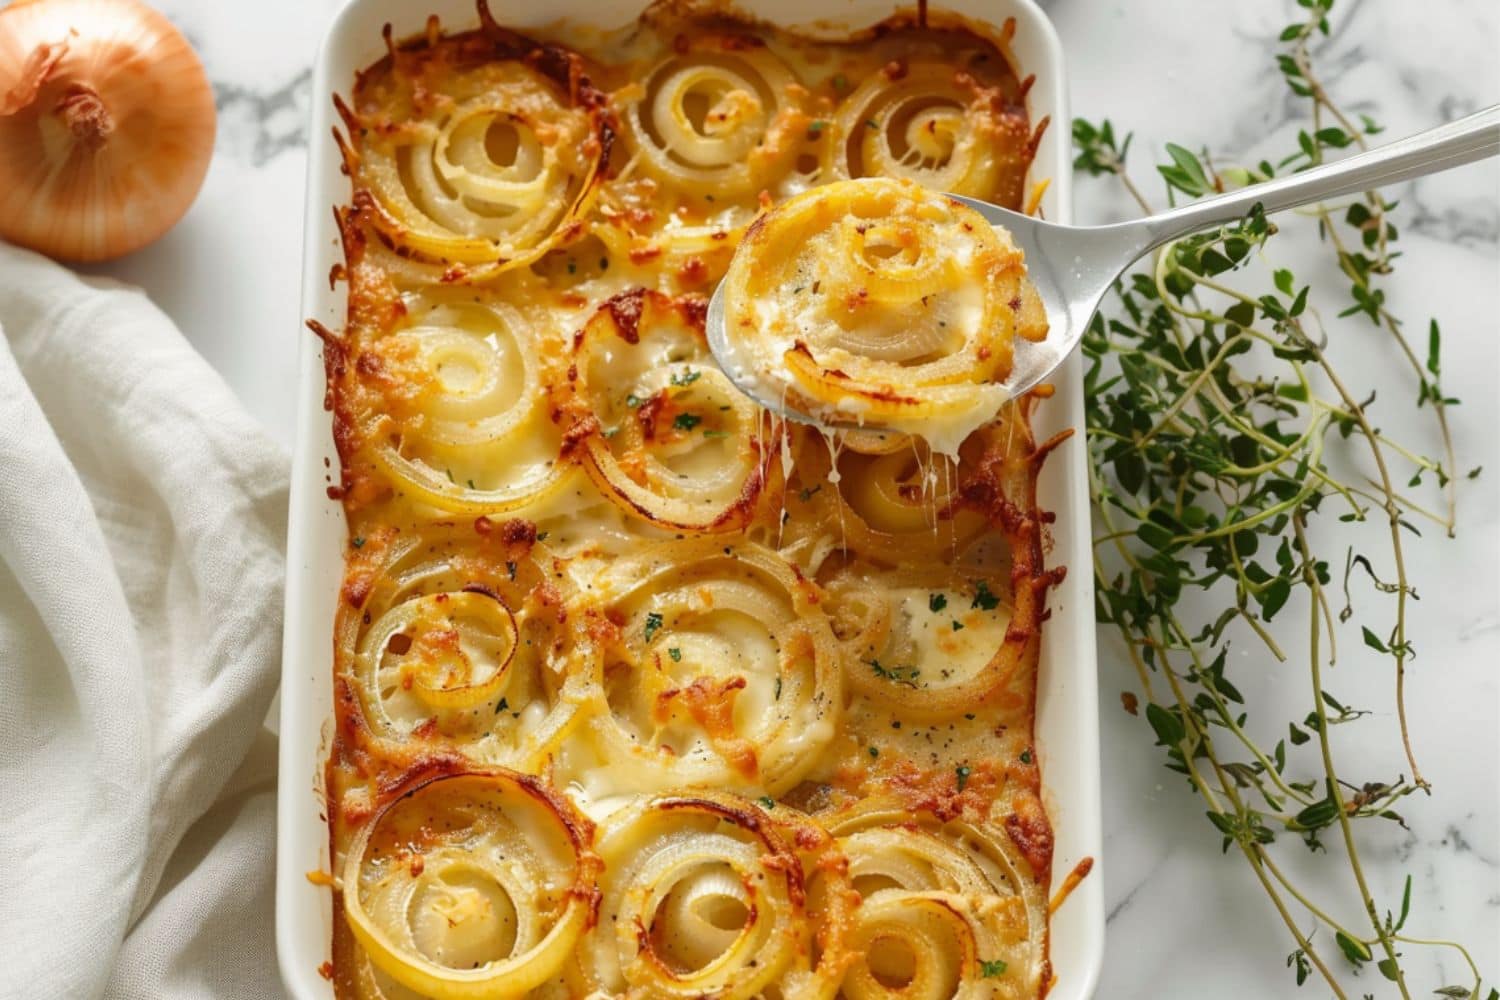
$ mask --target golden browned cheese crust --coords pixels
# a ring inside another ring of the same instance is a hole
[[[774,419],[733,387],[706,350],[704,301],[755,220],[788,197],[837,179],[888,174],[1018,207],[1042,123],[1030,123],[1004,31],[988,34],[937,12],[819,41],[682,5],[652,7],[635,23],[610,33],[564,25],[531,39],[499,26],[482,3],[480,29],[395,42],[338,103],[350,202],[338,208],[349,302],[346,326],[322,337],[349,544],[333,644],[336,725],[326,775],[336,921],[329,975],[338,997],[1038,997],[1048,988],[1047,901],[1052,842],[1033,744],[1037,657],[1050,584],[1034,487],[1046,450],[1030,434],[1031,397],[971,434],[951,460],[904,436],[871,432],[831,436]]]

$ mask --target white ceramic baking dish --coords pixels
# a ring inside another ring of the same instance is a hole
[[[292,470],[280,735],[276,934],[281,976],[295,1000],[331,997],[331,986],[317,971],[330,955],[331,893],[307,881],[307,872],[328,869],[328,841],[321,776],[332,717],[332,629],[346,534],[341,508],[326,492],[338,477],[329,414],[323,409],[324,379],[320,343],[305,333],[300,351],[297,442]],[[1066,444],[1049,458],[1040,485],[1039,502],[1057,513],[1049,562],[1069,567],[1068,577],[1052,592],[1042,651],[1037,726],[1045,798],[1055,832],[1054,891],[1083,858],[1099,859],[1101,835],[1096,672],[1085,456],[1081,439]],[[304,257],[303,314],[336,329],[342,325],[345,305],[343,286],[330,290],[329,271],[342,258],[331,209],[350,196],[330,132],[335,122],[330,95],[348,92],[356,71],[384,55],[381,26],[391,22],[397,38],[419,33],[428,14],[437,14],[446,28],[463,29],[478,23],[473,0],[352,0],[334,20],[321,47],[314,75]],[[1046,217],[1069,222],[1071,211],[1069,119],[1062,49],[1050,22],[1031,0],[940,0],[936,5],[997,26],[1013,15],[1018,24],[1012,47],[1021,73],[1038,77],[1028,99],[1032,121],[1052,117],[1033,166],[1033,179],[1051,178],[1042,203]],[[1092,995],[1103,954],[1102,873],[1097,865],[1052,919],[1051,956],[1056,979],[1050,1000],[1081,1000]],[[858,28],[895,13],[893,0],[749,0],[741,6],[776,23]],[[557,0],[543,4],[490,0],[497,20],[524,30],[563,18],[612,28],[638,15],[643,0]],[[1039,438],[1083,423],[1081,366],[1075,357],[1061,370],[1057,395],[1039,411]]]

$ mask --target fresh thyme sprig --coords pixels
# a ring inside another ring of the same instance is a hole
[[[1243,856],[1297,943],[1287,962],[1300,986],[1315,972],[1343,999],[1349,973],[1371,963],[1404,999],[1411,997],[1401,945],[1456,948],[1474,977],[1471,984],[1440,987],[1440,996],[1492,1000],[1468,951],[1454,942],[1417,939],[1404,934],[1412,900],[1410,876],[1398,908],[1380,908],[1365,875],[1353,828],[1372,818],[1406,825],[1394,806],[1427,785],[1417,765],[1405,713],[1405,675],[1415,647],[1407,631],[1407,605],[1419,597],[1407,577],[1404,546],[1424,519],[1454,534],[1455,467],[1446,409],[1458,403],[1441,389],[1440,327],[1430,320],[1424,358],[1413,348],[1382,287],[1395,268],[1393,203],[1373,191],[1343,206],[1320,205],[1310,212],[1350,286],[1341,326],[1364,319],[1393,341],[1416,377],[1415,409],[1432,413],[1442,457],[1432,458],[1393,440],[1370,422],[1373,399],[1348,385],[1325,351],[1324,321],[1291,270],[1257,271],[1278,228],[1258,210],[1237,224],[1170,244],[1116,286],[1113,302],[1096,317],[1082,346],[1089,363],[1085,392],[1091,483],[1096,506],[1095,568],[1097,620],[1117,627],[1144,694],[1144,713],[1170,769],[1187,777],[1223,845]],[[1217,164],[1208,156],[1168,143],[1168,163],[1156,167],[1171,199],[1200,197],[1319,164],[1333,150],[1362,146],[1381,126],[1364,115],[1357,126],[1333,101],[1315,71],[1311,43],[1328,32],[1333,0],[1298,0],[1306,16],[1281,32],[1277,64],[1291,92],[1309,102],[1310,127],[1298,132],[1297,148],[1277,163]],[[1335,634],[1355,614],[1349,588],[1356,568],[1393,608],[1385,626],[1360,623],[1363,643],[1393,661],[1399,735],[1412,777],[1355,779],[1335,754],[1329,731],[1370,714],[1347,706],[1324,687],[1322,669],[1333,662]],[[1269,750],[1249,734],[1247,701],[1229,677],[1229,640],[1247,633],[1279,662],[1289,657],[1266,626],[1279,614],[1306,615],[1308,709]],[[1364,913],[1357,920],[1335,917],[1288,876],[1277,859],[1286,834],[1317,852],[1336,836]],[[1125,170],[1131,135],[1118,136],[1111,122],[1074,122],[1077,171],[1116,179],[1147,212],[1152,207]],[[1345,522],[1375,522],[1384,550],[1329,558],[1308,531],[1309,520],[1331,511]],[[1341,563],[1346,605],[1335,614],[1327,592]],[[1410,495],[1429,479],[1442,496],[1435,510]],[[1296,748],[1315,743],[1315,760]],[[1329,936],[1344,962],[1328,954]]]

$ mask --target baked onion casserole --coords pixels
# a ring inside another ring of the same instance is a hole
[[[394,40],[341,101],[339,142],[353,194],[338,210],[349,304],[343,330],[320,328],[349,544],[332,651],[336,717],[326,775],[335,923],[330,977],[339,998],[1036,998],[1048,989],[1047,924],[1052,841],[1033,741],[1037,654],[1049,585],[1035,481],[1047,449],[1030,434],[1031,397],[1014,401],[946,448],[892,431],[828,435],[777,420],[740,393],[712,360],[704,339],[705,300],[759,220],[781,203],[812,206],[804,245],[776,258],[815,269],[825,241],[875,251],[924,219],[883,218],[878,206],[817,200],[817,190],[841,180],[878,176],[946,220],[946,190],[1020,207],[1037,136],[1002,32],[991,34],[937,13],[895,18],[854,36],[812,38],[697,8],[658,5],[616,32],[563,26],[534,38],[504,28],[481,2],[478,29]],[[975,251],[1008,276],[1016,263],[1001,238],[974,236]]]

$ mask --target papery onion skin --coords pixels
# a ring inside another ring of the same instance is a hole
[[[114,259],[155,242],[183,217],[202,186],[212,155],[216,125],[213,91],[198,56],[166,17],[137,0],[22,0],[0,11],[0,237],[64,261],[90,262]]]

